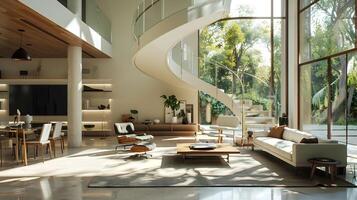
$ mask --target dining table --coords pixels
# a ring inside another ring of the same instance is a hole
[[[16,145],[15,151],[15,155],[16,163],[19,163],[19,149],[20,139],[22,140],[21,143],[23,145],[21,149],[22,149],[22,161],[25,166],[29,165],[28,164],[27,153],[26,138],[26,136],[34,134],[36,131],[40,129],[41,128],[32,128],[12,127],[0,127],[0,133],[5,134],[9,134],[7,135],[11,136],[15,135]]]

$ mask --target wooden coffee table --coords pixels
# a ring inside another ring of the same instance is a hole
[[[240,152],[237,147],[233,147],[232,144],[227,144],[223,143],[217,144],[217,148],[209,150],[198,150],[190,149],[190,147],[189,146],[193,143],[180,143],[178,144],[177,145],[177,154],[178,154],[182,155],[184,159],[188,156],[221,156],[226,155],[227,157],[227,162],[229,162],[229,155],[232,154],[239,154]]]

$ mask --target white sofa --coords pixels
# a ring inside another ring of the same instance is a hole
[[[336,141],[319,139],[318,144],[305,144],[299,142],[304,138],[309,138],[313,137],[311,134],[294,129],[284,128],[284,131],[282,139],[268,137],[268,131],[256,132],[253,135],[253,140],[254,148],[258,148],[278,158],[295,167],[311,167],[311,163],[308,162],[308,159],[312,158],[323,157],[330,158],[338,161],[341,163],[337,167],[346,167],[347,163],[347,149],[346,145],[340,144]]]

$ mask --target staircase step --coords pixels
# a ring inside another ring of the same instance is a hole
[[[246,124],[246,128],[249,130],[254,129],[262,129],[267,130],[275,125],[276,124]]]
[[[241,100],[233,100],[235,104],[240,105],[242,105],[252,107],[253,105],[253,104],[252,100],[245,100],[244,99],[243,104]]]
[[[269,112],[270,111],[255,111],[245,110],[244,112],[246,117],[270,117]],[[236,113],[237,116],[241,116],[241,112],[242,111]]]
[[[252,105],[251,108],[252,112],[253,110],[256,111],[263,111],[264,109],[263,105]]]
[[[247,117],[245,118],[246,122],[246,123],[253,124],[274,124],[275,122],[275,118],[271,117]]]

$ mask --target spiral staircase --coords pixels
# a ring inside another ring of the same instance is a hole
[[[134,65],[144,73],[152,77],[167,83],[177,86],[196,89],[208,94],[224,104],[237,116],[242,117],[242,120],[248,129],[264,129],[270,127],[275,123],[275,118],[271,116],[271,111],[264,110],[262,105],[254,105],[251,100],[243,100],[242,94],[240,98],[236,95],[226,93],[224,90],[220,89],[217,80],[217,75],[215,81],[210,83],[200,79],[192,66],[182,60],[187,60],[187,56],[183,55],[184,50],[180,47],[181,40],[202,28],[228,16],[230,9],[231,0],[149,0],[144,0],[139,5],[135,14],[133,26],[134,35],[137,41],[138,48],[133,58]],[[213,63],[217,74],[217,70],[226,70],[234,76],[238,76],[227,68],[216,63]],[[189,59],[193,62],[198,62],[198,56],[191,55]]]

